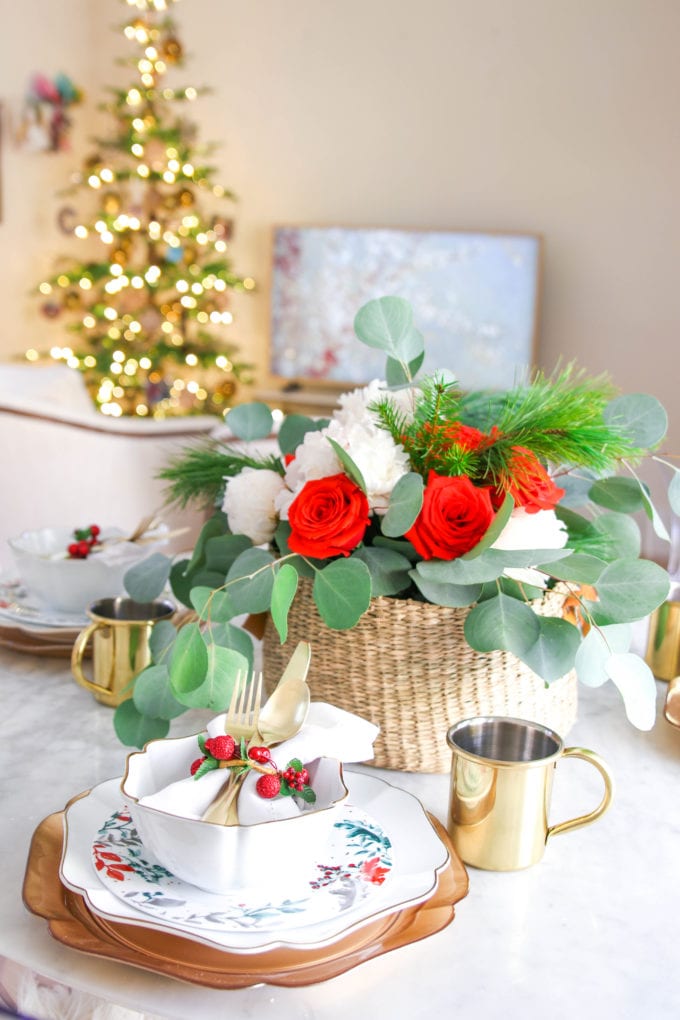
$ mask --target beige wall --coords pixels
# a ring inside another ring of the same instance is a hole
[[[547,368],[560,356],[574,357],[591,371],[608,370],[623,389],[655,392],[674,415],[672,447],[680,453],[680,430],[674,405],[680,366],[680,2],[673,0],[424,0],[250,0],[183,0],[174,8],[189,61],[182,80],[214,89],[192,109],[202,139],[219,141],[220,179],[240,196],[233,256],[237,269],[258,279],[259,293],[239,300],[233,336],[264,369],[268,320],[269,230],[274,221],[534,231],[545,236],[545,258],[539,360]],[[121,78],[112,58],[123,49],[122,37],[111,28],[124,8],[112,0],[36,0],[22,5],[5,0],[0,63],[0,96],[11,106],[34,70],[65,71],[87,87],[87,104],[76,114],[79,125],[74,156],[37,156],[19,152],[4,139],[4,221],[0,226],[2,324],[0,358],[53,336],[25,294],[66,241],[54,226],[55,191],[66,182],[93,124],[107,124],[95,110],[101,87]]]

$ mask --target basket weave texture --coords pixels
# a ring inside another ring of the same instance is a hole
[[[313,650],[308,680],[313,700],[328,702],[371,721],[380,727],[372,766],[409,771],[444,773],[450,769],[451,754],[446,742],[447,729],[458,720],[479,715],[513,716],[545,724],[565,736],[577,717],[577,679],[573,671],[546,687],[545,682],[512,654],[499,651],[484,654],[472,650],[464,639],[463,628],[469,608],[449,608],[422,602],[381,597],[373,599],[367,612],[350,631],[333,631],[323,623],[313,601],[310,582],[304,580],[290,610],[288,637],[283,647],[270,618],[266,622],[263,641],[263,675],[274,685],[299,641],[309,641]],[[559,617],[565,596],[550,592],[534,608],[542,615]]]

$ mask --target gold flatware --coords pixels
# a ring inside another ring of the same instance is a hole
[[[225,732],[237,740],[250,740],[257,731],[262,694],[263,674],[253,674],[249,685],[245,675],[238,678],[225,719]],[[203,816],[203,820],[220,824],[238,824],[236,801],[243,777],[230,775],[220,792],[209,806]]]

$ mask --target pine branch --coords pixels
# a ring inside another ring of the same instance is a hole
[[[225,479],[241,472],[244,467],[281,471],[281,460],[275,455],[264,457],[248,456],[209,439],[183,451],[170,461],[168,465],[159,472],[158,478],[169,483],[166,489],[166,506],[176,505],[181,508],[193,503],[203,508],[214,507],[223,494]]]

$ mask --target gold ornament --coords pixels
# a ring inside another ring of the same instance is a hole
[[[162,42],[161,53],[165,60],[169,63],[175,63],[182,59],[183,53],[183,49],[181,43],[175,37],[169,36]]]

